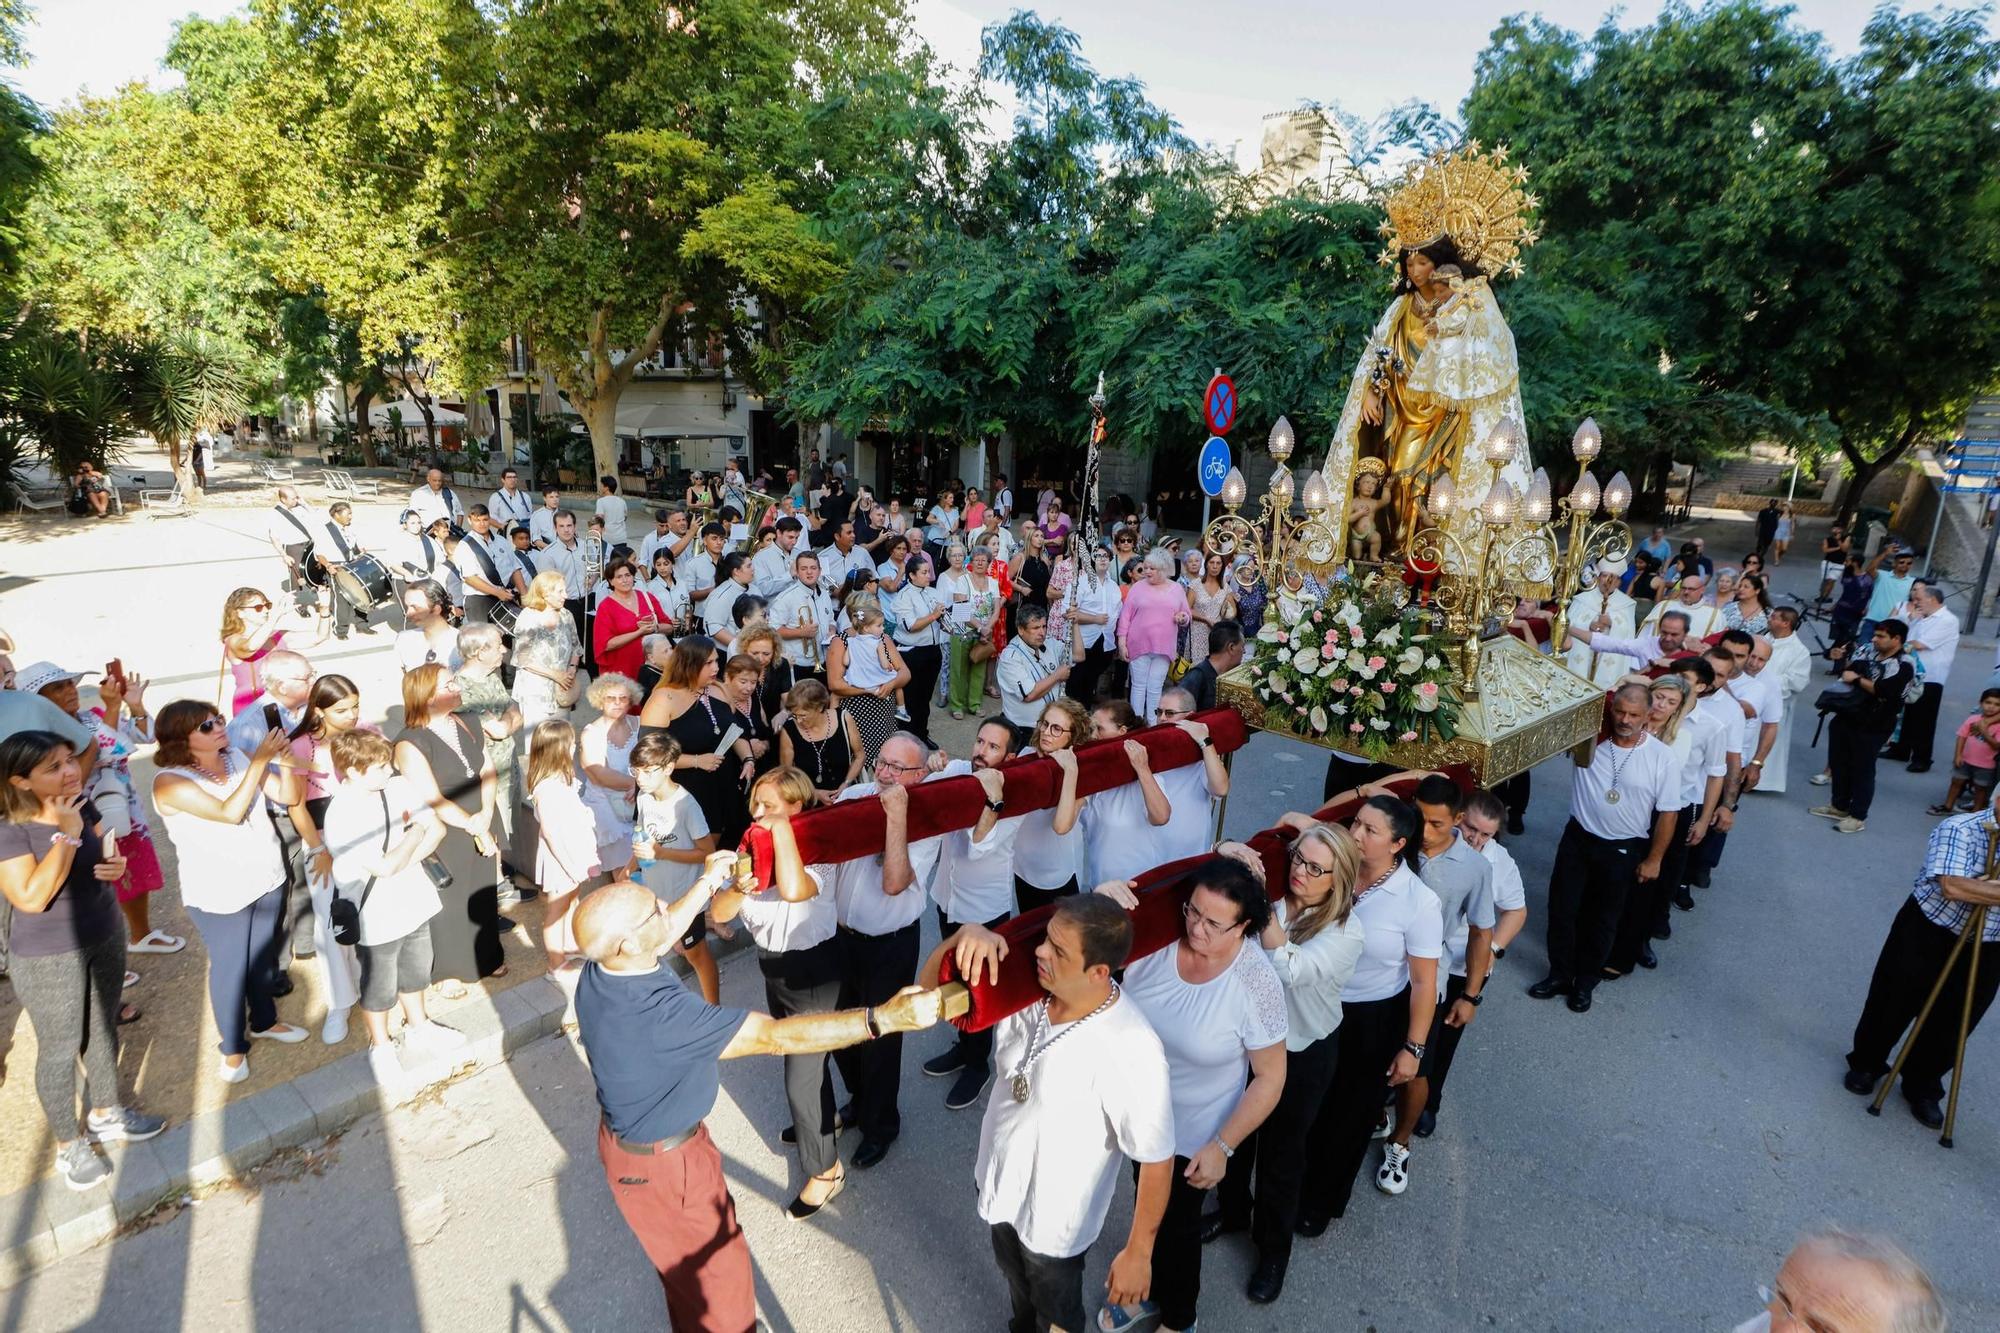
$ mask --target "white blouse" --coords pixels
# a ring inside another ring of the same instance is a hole
[[[1325,925],[1305,943],[1287,942],[1265,952],[1284,987],[1288,1021],[1286,1043],[1288,1051],[1301,1051],[1334,1032],[1341,1022],[1341,996],[1359,964],[1366,942],[1365,929],[1352,909],[1343,923]],[[1281,925],[1288,924],[1288,900],[1281,898],[1274,905],[1274,915]]]
[[[1133,963],[1125,972],[1124,993],[1137,1003],[1161,1041],[1168,1058],[1176,1156],[1193,1157],[1218,1134],[1248,1085],[1248,1054],[1286,1040],[1287,1010],[1282,984],[1262,950],[1252,945],[1240,947],[1233,962],[1212,980],[1198,984],[1185,981],[1179,967],[1180,941]]]
[[[1343,1001],[1359,1003],[1394,997],[1410,984],[1409,956],[1435,958],[1444,956],[1442,906],[1436,894],[1406,865],[1400,865],[1381,886],[1363,894],[1351,915],[1359,920],[1366,934],[1363,955],[1342,995]]]

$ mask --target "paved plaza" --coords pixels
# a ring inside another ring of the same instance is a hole
[[[1539,768],[1526,834],[1509,840],[1527,884],[1531,924],[1499,968],[1453,1072],[1436,1137],[1416,1141],[1409,1192],[1392,1200],[1361,1183],[1348,1218],[1297,1250],[1282,1302],[1254,1308],[1241,1295],[1252,1257],[1241,1236],[1204,1251],[1205,1330],[1729,1330],[1760,1307],[1756,1292],[1801,1231],[1828,1222],[1896,1236],[1933,1271],[1962,1330],[2000,1328],[2000,1282],[1989,1259],[2000,1210],[2000,1086],[1992,1031],[1974,1039],[1952,1152],[1892,1102],[1879,1120],[1839,1086],[1843,1055],[1878,947],[1916,867],[1949,764],[1920,777],[1883,763],[1881,794],[1865,835],[1842,838],[1804,811],[1819,762],[1809,720],[1794,728],[1791,793],[1749,796],[1714,885],[1659,947],[1662,969],[1602,987],[1588,1016],[1522,994],[1542,974],[1542,909],[1551,855],[1566,814],[1566,759]],[[0,1290],[0,1330],[317,1328],[566,1330],[661,1327],[659,1287],[611,1203],[595,1156],[592,1084],[572,1039],[558,1034],[415,1105],[361,1121],[329,1145],[277,1159],[246,1189],[219,1191]],[[760,1270],[759,1299],[770,1328],[798,1333],[999,1329],[1006,1302],[970,1188],[978,1113],[943,1109],[944,1085],[915,1068],[947,1035],[913,1037],[905,1058],[903,1137],[812,1222],[785,1219],[798,1168],[776,1140],[785,1110],[776,1059],[730,1062],[712,1124]],[[260,509],[220,505],[187,519],[1,520],[0,621],[21,643],[17,663],[46,657],[79,669],[116,657],[154,679],[149,704],[213,692],[221,601],[233,586],[277,584]],[[198,950],[139,962],[146,1019],[128,1032],[124,1063],[148,1106],[177,1115],[255,1093],[326,1058],[319,1044],[256,1052],[253,1080],[237,1089],[214,1084]],[[1261,736],[1236,758],[1225,832],[1239,837],[1318,801],[1324,759],[1303,745]],[[47,1173],[23,1017],[0,987],[5,1190]],[[315,663],[359,682],[369,720],[384,721],[396,676],[386,633],[313,650]],[[1983,685],[1994,649],[1984,627],[1962,647],[1942,716],[1956,723]],[[1816,528],[1807,528],[1775,585],[1789,595],[1816,587]],[[725,999],[761,1008],[758,970],[741,954],[724,964]],[[1700,524],[1720,565],[1748,541],[1747,522]],[[362,540],[386,538],[400,500],[359,510]],[[305,984],[280,1012],[316,1025],[320,1003]],[[1122,1237],[1131,1202],[1125,1187],[1105,1231]],[[1114,1244],[1099,1244],[1086,1281],[1099,1285]],[[184,925],[170,886],[156,915]],[[509,960],[533,958],[518,932]]]

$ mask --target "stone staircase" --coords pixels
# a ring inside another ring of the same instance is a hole
[[[1741,497],[1766,495],[1789,480],[1793,464],[1789,452],[1777,446],[1757,443],[1746,455],[1729,460],[1719,472],[1702,474],[1690,499],[1693,505],[1711,505],[1724,494]],[[1804,500],[1817,498],[1819,488],[1803,473],[1800,478],[1799,499]]]

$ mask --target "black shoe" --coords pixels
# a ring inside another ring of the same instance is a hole
[[[878,1164],[885,1158],[895,1139],[894,1135],[884,1139],[864,1139],[855,1153],[852,1164],[859,1169],[869,1169]]]
[[[966,1068],[955,1081],[946,1098],[945,1104],[948,1109],[957,1110],[977,1105],[981,1095],[991,1080],[992,1074],[990,1067]]]
[[[936,1077],[948,1076],[956,1073],[964,1067],[964,1056],[955,1042],[946,1051],[925,1061],[921,1067],[926,1075]]]
[[[377,631],[377,626],[371,623],[358,623],[354,628],[356,633],[366,635],[374,635]]]
[[[1680,910],[1687,911],[1694,910],[1695,902],[1687,886],[1683,884],[1676,888],[1673,898],[1673,905]]]
[[[1662,941],[1672,938],[1672,928],[1670,922],[1663,921],[1652,928],[1649,933],[1650,939]]]
[[[1532,998],[1545,999],[1570,993],[1572,987],[1571,983],[1552,976],[1548,976],[1528,987],[1527,992]]]
[[[786,1214],[793,1220],[805,1220],[814,1215],[839,1195],[844,1187],[845,1174],[835,1179],[832,1190],[817,1204],[809,1204],[804,1201],[802,1194],[794,1198],[787,1207]]]
[[[853,1108],[851,1103],[838,1109],[834,1121],[834,1131],[836,1135],[853,1124]],[[780,1132],[780,1142],[789,1146],[796,1146],[797,1138],[795,1127],[788,1125]]]
[[[1927,773],[1934,767],[1930,761],[1914,761],[1906,765],[1906,771],[1915,774]]]
[[[269,994],[274,998],[282,998],[291,994],[294,988],[294,984],[287,974],[281,972],[269,988]]]
[[[1580,1014],[1588,1012],[1592,1005],[1592,993],[1589,989],[1573,990],[1566,1001],[1568,1009],[1572,1012]]]
[[[1868,1096],[1874,1092],[1880,1076],[1850,1069],[1843,1075],[1843,1085],[1849,1092],[1859,1096]]]
[[[1886,746],[1877,753],[1879,758],[1902,762],[1909,760],[1911,756],[1907,750],[1899,750],[1891,746]]]
[[[1420,1115],[1414,1127],[1414,1133],[1419,1137],[1430,1138],[1434,1132],[1436,1125],[1437,1117],[1431,1110],[1425,1109]]]
[[[1940,1100],[1936,1098],[1908,1098],[1910,1113],[1921,1124],[1930,1129],[1940,1129],[1944,1123],[1944,1115]]]
[[[1509,834],[1519,835],[1525,832],[1525,824],[1523,818],[1517,815],[1510,815],[1507,824]]]
[[[1260,1258],[1251,1278],[1245,1287],[1246,1295],[1253,1303],[1268,1304],[1277,1300],[1281,1294],[1288,1266],[1288,1259]]]
[[[1659,959],[1649,943],[1642,943],[1637,960],[1640,967],[1650,970],[1655,969],[1659,966]]]
[[[1705,889],[1711,887],[1711,869],[1705,866],[1700,866],[1695,868],[1692,878],[1693,887],[1700,887]]]
[[[1223,1235],[1248,1230],[1248,1220],[1230,1217],[1224,1209],[1218,1208],[1202,1214],[1199,1231],[1199,1238],[1202,1244],[1208,1244]]]
[[[1320,1215],[1302,1214],[1293,1229],[1296,1235],[1308,1238],[1316,1238],[1324,1234],[1330,1224],[1331,1218]]]

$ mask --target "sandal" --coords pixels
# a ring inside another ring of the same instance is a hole
[[[185,938],[172,935],[156,928],[151,930],[139,940],[128,943],[128,953],[153,954],[172,954],[182,951],[186,946]]]
[[[123,1026],[137,1021],[143,1017],[143,1011],[134,1005],[128,1003],[121,1005],[116,1021],[116,1026]]]
[[[463,1000],[469,992],[464,984],[454,979],[447,979],[433,984],[440,998],[450,1001]]]
[[[1099,1310],[1096,1320],[1097,1327],[1103,1333],[1122,1333],[1156,1317],[1159,1312],[1157,1302],[1146,1300],[1131,1306],[1108,1304]]]
[[[140,983],[142,979],[141,975],[135,971],[127,970],[124,975],[121,989],[128,989]]]
[[[1943,803],[1938,803],[1927,807],[1926,813],[1933,816],[1943,816],[1953,814],[1955,809],[1951,806]]]

